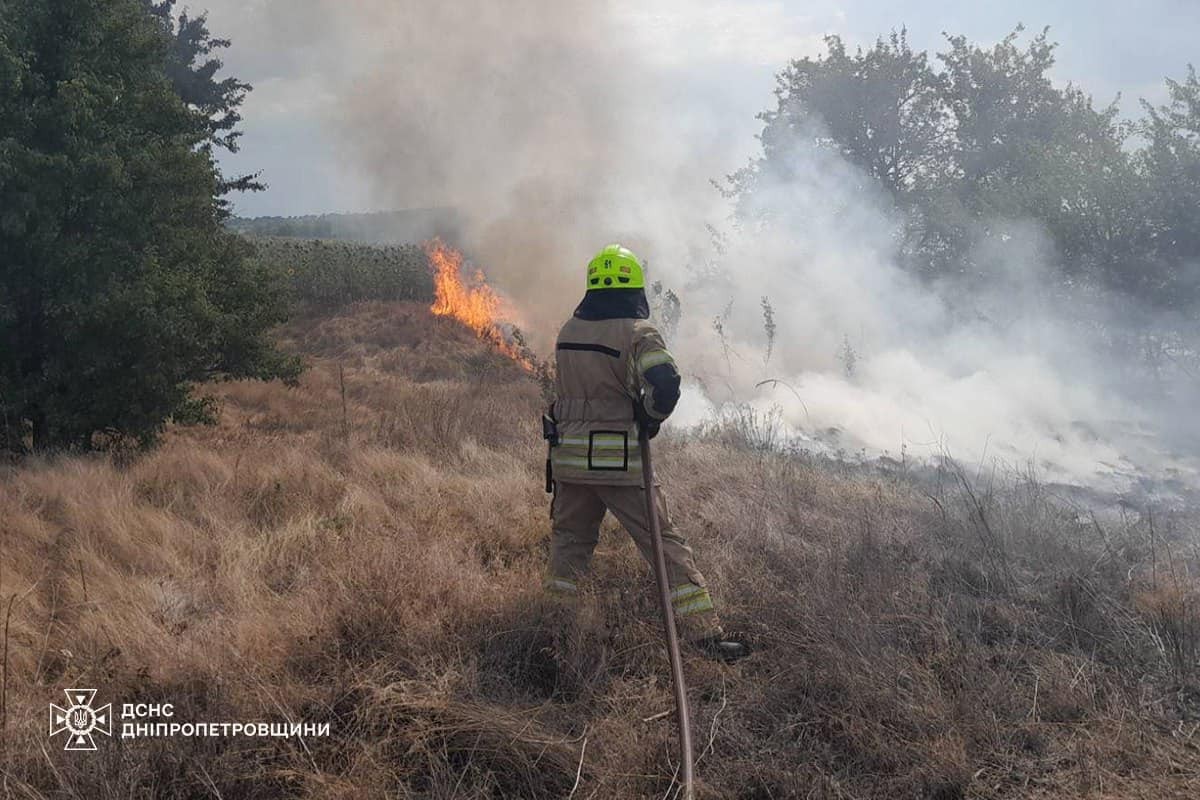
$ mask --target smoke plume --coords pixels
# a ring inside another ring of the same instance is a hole
[[[499,4],[477,0],[448,4],[380,4],[372,27],[388,31],[391,45],[378,63],[356,82],[345,103],[339,129],[373,185],[379,203],[392,207],[453,206],[464,220],[464,248],[488,270],[489,279],[515,298],[533,340],[544,347],[581,292],[581,265],[606,242],[621,240],[656,262],[661,242],[670,242],[672,254],[705,216],[696,206],[715,208],[716,195],[707,184],[709,176],[696,158],[704,149],[694,134],[661,110],[672,102],[610,5],[579,0],[557,3],[528,0]]]
[[[955,297],[918,283],[897,265],[899,219],[862,173],[827,150],[796,145],[794,179],[765,187],[754,202],[769,205],[777,222],[768,229],[743,229],[732,222],[730,203],[710,183],[742,165],[753,146],[751,119],[732,121],[718,94],[697,93],[653,39],[655,3],[460,0],[454,3],[306,0],[288,7],[301,20],[325,13],[343,59],[330,68],[338,83],[332,123],[348,163],[359,170],[380,207],[454,206],[463,220],[463,248],[513,302],[532,343],[544,351],[582,292],[582,268],[595,249],[621,240],[649,261],[651,277],[679,295],[684,313],[671,341],[690,388],[677,423],[692,424],[732,406],[777,412],[788,431],[815,448],[924,456],[948,453],[971,462],[995,456],[1012,465],[1033,464],[1055,479],[1089,482],[1126,479],[1140,471],[1176,467],[1160,442],[1142,434],[1157,427],[1159,410],[1116,385],[1125,367],[1104,362],[1076,322],[1067,324],[1044,289],[1054,247],[1032,222],[995,221],[1008,231],[976,254],[1001,278],[976,295]],[[774,311],[775,334],[769,357],[762,298]],[[1097,302],[1096,324],[1114,324],[1109,303]]]

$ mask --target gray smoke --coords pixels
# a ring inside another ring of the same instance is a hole
[[[544,350],[582,291],[582,268],[595,249],[620,240],[649,260],[651,276],[680,295],[684,317],[672,343],[691,388],[677,416],[679,425],[697,422],[741,403],[764,412],[777,408],[788,431],[817,447],[929,457],[945,452],[972,462],[995,456],[1014,466],[1030,462],[1052,477],[1077,481],[1124,480],[1140,471],[1182,467],[1158,440],[1140,433],[1161,429],[1164,411],[1129,390],[1128,367],[1101,358],[1078,318],[1088,315],[1093,329],[1120,323],[1108,298],[1067,315],[1045,288],[1054,248],[1034,223],[1024,220],[991,221],[1007,234],[988,238],[978,254],[999,278],[971,296],[948,294],[919,284],[897,266],[898,218],[854,168],[829,151],[797,145],[795,180],[767,187],[755,201],[770,206],[778,222],[766,230],[733,224],[730,204],[709,182],[742,165],[754,144],[751,123],[724,93],[699,91],[677,68],[680,40],[660,41],[655,20],[672,3],[459,0],[453,3],[309,0],[261,0],[247,12],[266,22],[276,9],[292,22],[258,29],[261,35],[295,41],[294,56],[319,62],[311,91],[328,93],[327,125],[379,208],[453,206],[464,219],[462,247],[512,301],[532,342]],[[777,339],[769,360],[761,305],[764,295],[776,311]],[[789,47],[815,49],[815,42],[789,41]]]
[[[815,450],[917,457],[950,455],[966,462],[1000,464],[1019,471],[1034,468],[1042,478],[1125,490],[1150,475],[1196,482],[1195,419],[1171,409],[1153,372],[1134,354],[1119,360],[1099,339],[1116,332],[1124,339],[1156,322],[1154,316],[1130,308],[1127,300],[1102,294],[1062,293],[1051,278],[1056,255],[1051,239],[1031,220],[990,220],[973,256],[990,278],[970,288],[927,287],[897,265],[902,221],[866,175],[827,150],[814,146],[811,132],[792,143],[789,173],[801,178],[774,183],[764,175],[754,202],[775,217],[771,226],[730,230],[721,260],[723,281],[693,286],[684,305],[708,312],[684,320],[682,342],[710,341],[717,324],[728,336],[718,351],[696,361],[695,379],[705,389],[684,408],[685,417],[697,422],[732,404],[745,403],[764,419],[772,409]],[[769,360],[761,304],[764,295],[774,307],[777,343]]]
[[[684,242],[698,219],[696,203],[714,204],[716,194],[705,187],[708,175],[695,158],[702,150],[694,133],[660,111],[669,100],[617,17],[605,3],[521,1],[499,4],[476,0],[449,4],[380,3],[369,25],[387,35],[389,44],[378,63],[356,80],[342,107],[337,129],[371,181],[379,204],[395,207],[453,205],[465,219],[463,246],[496,285],[513,296],[534,341],[544,346],[581,292],[581,266],[601,245],[620,239],[657,261],[657,242]]]

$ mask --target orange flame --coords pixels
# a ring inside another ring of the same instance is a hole
[[[487,283],[481,270],[476,270],[469,281],[463,278],[464,256],[459,252],[435,237],[424,246],[434,272],[435,298],[430,310],[436,315],[453,317],[471,329],[481,339],[489,343],[528,370],[533,370],[527,355],[511,341],[502,328],[503,300]]]

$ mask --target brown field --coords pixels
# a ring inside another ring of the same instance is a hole
[[[578,608],[554,606],[540,596],[548,526],[538,422],[542,389],[458,325],[415,304],[367,304],[336,316],[294,322],[280,336],[312,363],[298,387],[238,381],[205,388],[223,403],[217,426],[170,430],[159,449],[123,463],[99,456],[32,461],[0,473],[0,614],[5,614],[0,796],[17,798],[666,798],[673,795],[674,743],[671,691],[650,573],[627,538],[608,522],[592,582]],[[697,548],[727,625],[754,643],[755,656],[730,668],[687,653],[702,798],[1200,798],[1200,568],[1195,520],[1169,512],[1092,515],[1068,508],[1028,475],[993,481],[955,472],[841,465],[757,448],[763,421],[735,415],[693,436],[660,436],[657,461],[677,519]],[[329,722],[327,738],[99,738],[97,753],[63,753],[63,738],[47,739],[47,709],[68,687],[96,687],[100,703],[173,703],[176,722]]]

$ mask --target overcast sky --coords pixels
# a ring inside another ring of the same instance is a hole
[[[1135,115],[1139,96],[1162,102],[1164,78],[1183,76],[1188,63],[1200,61],[1200,0],[1018,0],[986,4],[941,0],[612,0],[618,24],[639,48],[660,82],[669,83],[678,109],[701,108],[722,127],[713,137],[728,144],[726,162],[696,166],[716,176],[727,172],[751,154],[759,125],[753,116],[770,104],[773,76],[789,59],[820,54],[824,34],[838,33],[852,45],[864,45],[904,25],[914,47],[935,52],[943,47],[942,32],[961,33],[978,43],[994,43],[1021,21],[1032,32],[1048,26],[1059,45],[1055,79],[1080,85],[1102,106],[1122,95],[1121,109]],[[226,72],[256,85],[244,108],[242,152],[222,158],[228,172],[261,170],[270,190],[236,199],[237,213],[254,216],[371,210],[381,206],[335,133],[339,93],[377,58],[390,39],[371,27],[375,20],[395,19],[396,0],[201,0],[188,6],[194,13],[207,9],[213,34],[233,39],[233,46],[225,52]],[[402,70],[403,58],[392,53],[387,62]],[[431,32],[453,48],[453,34]],[[391,7],[387,16],[373,12],[384,1]]]

